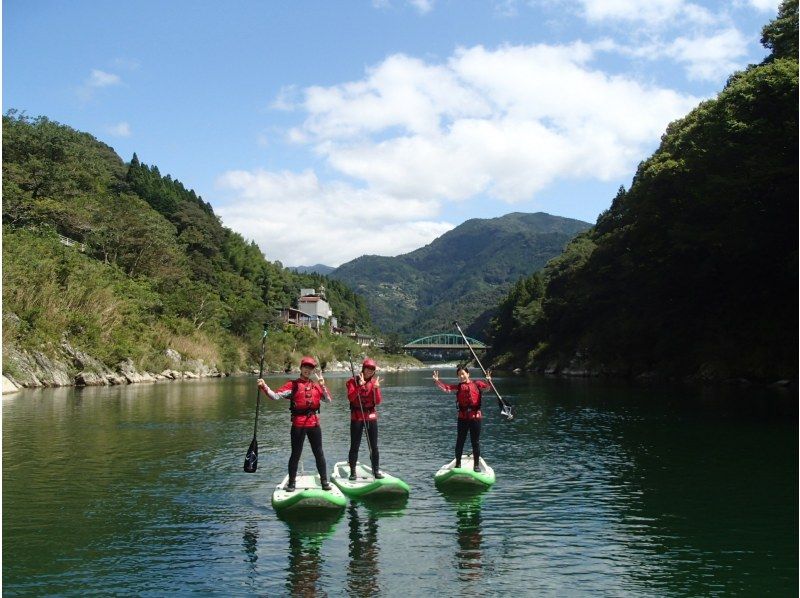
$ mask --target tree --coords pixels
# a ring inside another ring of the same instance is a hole
[[[777,18],[763,27],[761,42],[764,46],[772,50],[772,55],[769,59],[782,58],[797,58],[798,54],[798,0],[784,0],[780,6]]]

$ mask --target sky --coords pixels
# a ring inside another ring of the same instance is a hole
[[[365,254],[394,256],[420,248],[470,218],[491,218],[514,212],[544,212],[594,223],[622,185],[628,189],[638,164],[654,152],[667,125],[722,89],[731,72],[761,61],[768,52],[759,43],[762,27],[776,16],[779,0],[509,0],[188,1],[6,0],[2,2],[2,110],[15,109],[84,130],[110,146],[127,162],[135,152],[143,163],[156,166],[208,200],[224,225],[257,243],[267,258],[287,266],[325,264],[333,267]]]

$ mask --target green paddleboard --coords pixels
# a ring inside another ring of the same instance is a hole
[[[296,489],[289,493],[285,488],[288,482],[288,474],[272,493],[272,507],[281,514],[307,513],[312,517],[314,512],[328,513],[345,508],[347,500],[340,490],[334,484],[329,491],[322,490],[319,475],[301,474],[296,477]]]
[[[461,459],[462,467],[455,468],[455,459],[441,467],[434,476],[435,484],[441,488],[459,487],[464,488],[487,488],[491,486],[495,483],[495,474],[493,469],[487,464],[483,458],[479,460],[481,468],[481,472],[475,472],[473,468],[473,458],[471,454],[464,454]]]
[[[349,480],[350,470],[347,461],[340,461],[335,464],[330,480],[347,496],[353,498],[396,498],[408,496],[410,489],[409,485],[401,479],[391,475],[381,469],[384,478],[376,479],[373,475],[371,468],[359,462],[356,463],[356,480]]]

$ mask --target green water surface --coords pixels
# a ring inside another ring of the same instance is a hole
[[[288,403],[263,401],[258,433],[260,464],[255,475],[241,471],[253,430],[255,378],[245,377],[100,388],[28,390],[2,398],[3,596],[168,595],[250,596],[255,595],[385,596],[525,595],[690,596],[796,595],[798,576],[798,428],[796,393],[759,389],[652,387],[609,382],[497,376],[496,385],[517,408],[513,422],[502,420],[492,399],[484,398],[483,456],[495,469],[498,483],[483,494],[447,495],[436,490],[432,474],[453,456],[456,413],[452,397],[435,389],[428,370],[385,375],[379,442],[383,468],[412,485],[409,499],[399,504],[350,502],[342,514],[329,521],[281,521],[270,506],[271,490],[285,476],[289,442]],[[322,427],[328,465],[347,458],[350,415],[344,395],[344,375],[328,375],[336,402],[323,406]],[[301,460],[307,472],[315,469],[308,445]],[[367,461],[365,441],[359,457]],[[273,386],[285,378],[269,377]]]

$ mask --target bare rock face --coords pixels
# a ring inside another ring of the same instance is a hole
[[[69,373],[70,367],[67,362],[56,358],[51,358],[40,351],[23,352],[9,347],[6,357],[11,360],[17,373],[14,378],[21,386],[30,387],[53,386],[63,386],[72,385],[73,381],[72,377]]]
[[[150,374],[146,377],[137,370],[132,360],[128,359],[121,362],[118,366],[119,373],[121,374],[128,383],[137,383],[154,380]]]
[[[20,386],[4,375],[2,377],[2,393],[3,395],[16,392],[19,390]]]
[[[112,369],[90,355],[72,346],[67,340],[63,340],[60,346],[49,352],[19,350],[14,347],[4,347],[4,355],[9,371],[14,373],[3,377],[3,394],[13,392],[22,387],[119,385],[166,380],[189,379],[224,376],[214,366],[210,366],[199,360],[185,359],[175,350],[167,349],[164,354],[173,364],[172,368],[167,369],[160,373],[140,372],[131,358],[124,360]]]
[[[93,372],[84,371],[77,374],[74,379],[74,384],[77,386],[102,386],[108,384],[107,380],[102,376]]]
[[[75,348],[68,342],[63,340],[61,346],[64,352],[71,360],[74,367],[81,372],[92,372],[101,376],[107,373],[111,373],[109,369],[99,361],[86,353]]]
[[[123,376],[119,374],[114,373],[110,373],[105,376],[105,380],[106,380],[108,384],[115,385],[122,385],[128,383],[127,379]]]

